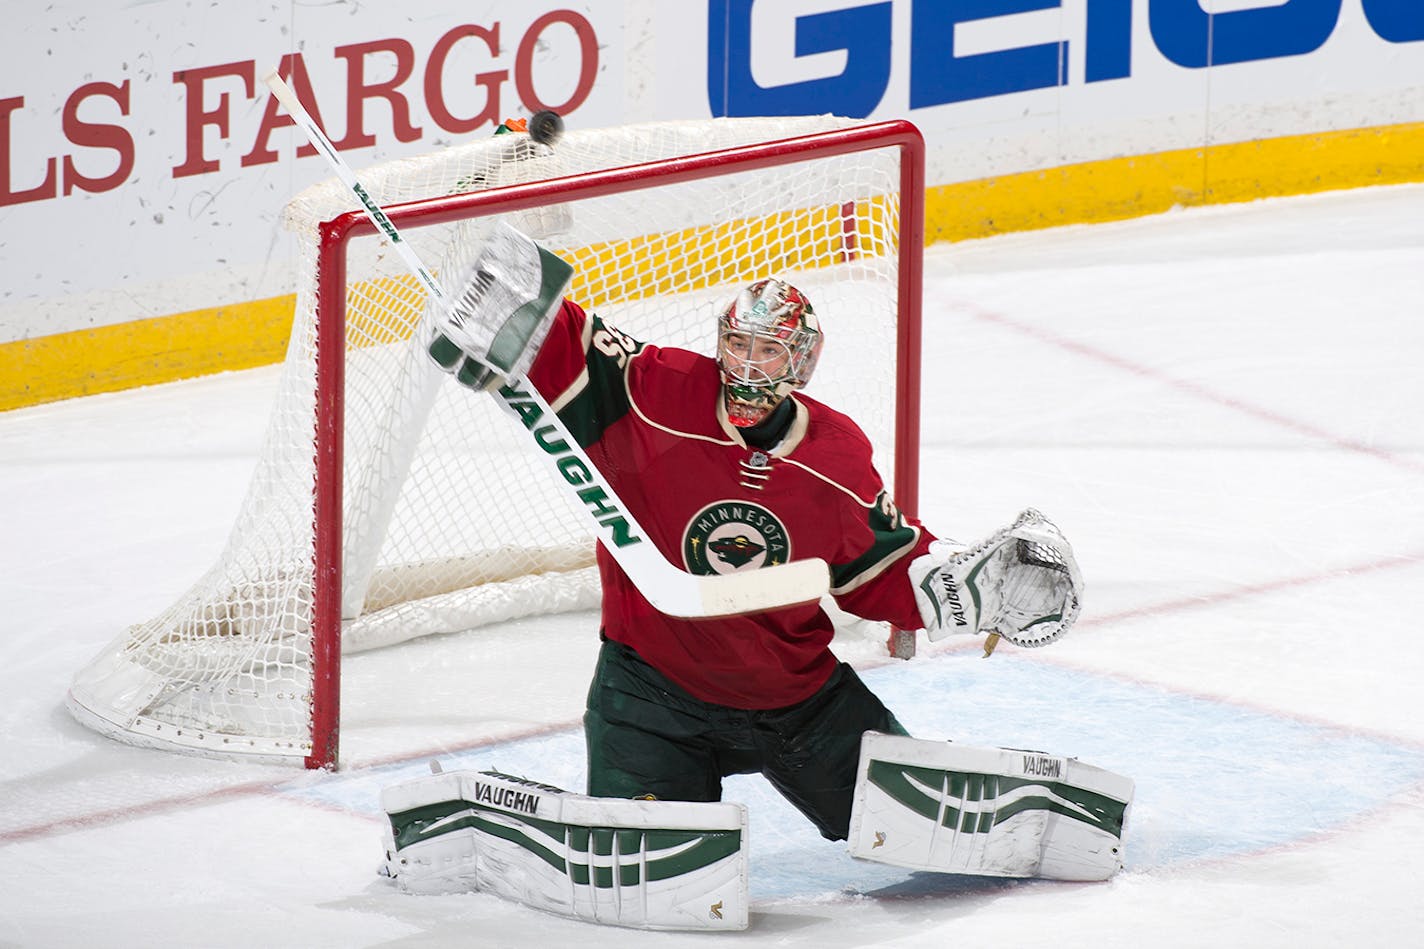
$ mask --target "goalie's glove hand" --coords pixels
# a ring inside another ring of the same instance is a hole
[[[427,317],[435,328],[426,352],[441,369],[454,375],[461,384],[476,389],[499,387],[509,377],[525,376],[556,315],[574,269],[570,265],[507,224],[498,224],[473,261],[450,268],[456,279],[446,299],[432,299]]]
[[[942,540],[910,565],[909,574],[928,638],[935,641],[953,632],[997,634],[1020,646],[1043,646],[1065,634],[1080,613],[1083,584],[1070,544],[1054,524],[1034,509],[1023,510],[1014,523],[969,549]]]

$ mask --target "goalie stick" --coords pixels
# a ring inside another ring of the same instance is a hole
[[[507,385],[497,394],[503,406],[511,411],[511,400],[528,401],[537,409],[540,426],[554,426],[554,436],[543,441],[556,444],[586,465],[594,477],[586,484],[571,486],[554,468],[554,479],[572,494],[594,528],[595,534],[648,601],[662,613],[685,618],[711,617],[775,609],[819,600],[829,589],[829,566],[821,559],[800,560],[740,573],[705,576],[691,574],[674,566],[660,552],[540,393],[521,376],[506,377]],[[363,186],[275,68],[264,75],[264,82],[344,184],[351,190],[378,231],[384,235],[414,275],[435,299],[450,304],[440,285]],[[594,506],[603,512],[614,508],[617,516],[594,515]],[[559,459],[544,452],[552,466]],[[430,372],[439,372],[431,363]]]

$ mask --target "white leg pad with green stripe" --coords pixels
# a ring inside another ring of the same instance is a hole
[[[657,930],[740,930],[748,926],[747,812],[740,804],[645,801],[589,797],[494,772],[455,771],[410,781],[383,789],[381,802],[389,817],[385,870],[404,891],[419,893],[483,891],[550,912],[598,923]]]
[[[1107,880],[1123,866],[1123,835],[1135,787],[1132,780],[1075,759],[1032,751],[976,747],[873,733],[864,735],[848,842],[851,856],[908,868],[959,874],[1085,881]]]

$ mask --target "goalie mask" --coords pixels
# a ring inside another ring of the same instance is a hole
[[[763,279],[742,290],[719,318],[717,361],[720,369],[727,415],[733,426],[752,427],[766,418],[791,392],[808,384],[819,356],[823,336],[809,299],[795,287],[777,279]]]

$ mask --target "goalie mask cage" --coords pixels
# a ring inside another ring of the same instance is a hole
[[[341,654],[523,616],[598,606],[592,541],[577,510],[494,401],[447,380],[423,354],[429,334],[425,294],[337,180],[303,191],[286,210],[300,248],[296,315],[269,425],[247,495],[219,561],[167,611],[126,631],[75,676],[66,702],[79,721],[121,741],[201,755],[337,765]],[[576,265],[569,296],[634,338],[713,354],[717,314],[737,289],[762,276],[781,276],[807,292],[829,338],[808,394],[850,412],[865,430],[903,511],[914,512],[917,491],[919,315],[923,221],[923,141],[914,126],[902,121],[869,124],[819,117],[666,122],[568,133],[551,148],[514,133],[358,171],[361,182],[437,276],[502,217]]]

